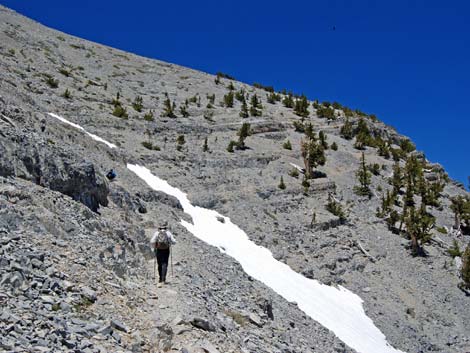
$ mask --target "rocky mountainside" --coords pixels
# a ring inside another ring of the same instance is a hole
[[[222,250],[196,238],[180,221],[193,222],[177,198],[151,188],[126,166],[130,163],[144,165],[156,175],[187,194],[191,203],[227,216],[246,233],[251,241],[270,250],[275,258],[306,277],[334,287],[341,286],[362,297],[364,311],[395,349],[405,352],[470,352],[470,296],[465,284],[465,267],[470,264],[461,254],[469,242],[469,204],[464,186],[449,179],[441,166],[427,160],[408,139],[370,115],[335,104],[306,101],[305,96],[273,91],[270,87],[241,83],[226,74],[212,75],[117,50],[55,31],[0,6],[0,303],[0,348],[8,352],[277,352],[356,352],[333,333],[265,284],[246,274],[241,265]],[[168,221],[178,240],[173,252],[169,283],[159,289],[154,280],[154,262],[148,239],[162,221]],[[110,183],[104,176],[113,167],[118,178]],[[115,145],[116,149],[98,140],[97,136]],[[56,117],[75,123],[75,128]]]

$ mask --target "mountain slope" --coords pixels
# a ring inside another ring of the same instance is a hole
[[[2,201],[2,297],[9,312],[0,318],[7,347],[54,346],[58,349],[147,350],[204,346],[206,350],[234,351],[267,352],[352,351],[327,330],[263,284],[253,280],[230,258],[192,236],[178,221],[183,218],[191,222],[177,199],[151,190],[126,167],[128,162],[147,166],[152,172],[187,193],[192,204],[209,208],[227,216],[244,230],[253,242],[269,249],[276,258],[298,272],[327,284],[339,284],[361,296],[367,314],[395,348],[410,352],[421,351],[460,352],[468,348],[469,300],[458,287],[457,269],[445,248],[455,239],[463,246],[469,238],[432,232],[441,239],[426,246],[428,257],[411,257],[408,240],[389,231],[383,219],[375,217],[382,190],[388,189],[394,161],[379,156],[377,148],[365,147],[366,162],[385,166],[379,175],[371,177],[374,196],[369,200],[353,193],[361,152],[339,134],[345,120],[343,109],[331,124],[310,106],[308,119],[316,132],[323,130],[330,145],[335,141],[339,150],[326,150],[326,164],[318,168],[328,177],[311,180],[306,193],[299,177],[291,177],[292,164],[303,165],[299,144],[304,135],[294,129],[300,118],[280,102],[268,103],[263,89],[105,47],[47,29],[5,8],[0,8],[1,68],[0,98]],[[179,240],[173,255],[175,276],[168,287],[158,291],[151,282],[153,262],[147,248],[147,239],[160,221],[168,219]],[[221,104],[231,85],[261,99],[261,117],[240,118],[241,103],[235,99],[233,109]],[[450,228],[455,219],[449,208],[451,196],[466,194],[462,188],[450,181],[441,193],[441,207],[432,207],[437,226]],[[228,141],[238,139],[237,130],[248,120],[253,133],[245,140],[248,149],[227,152]],[[347,210],[347,223],[343,223],[324,208],[330,192]],[[114,149],[59,121],[47,113],[56,113],[119,147]],[[404,138],[382,123],[366,119],[368,127],[396,143]],[[118,171],[118,181],[107,183],[102,175],[112,167]],[[162,116],[167,98],[175,107],[176,118]],[[213,324],[209,332],[196,328],[199,317]],[[32,329],[35,311],[41,314],[42,329]],[[435,170],[426,174],[428,179],[441,176],[440,167],[426,163]],[[264,309],[271,301],[275,320],[270,320]],[[120,320],[127,326],[125,332],[115,323],[109,327],[110,320]],[[292,143],[292,150],[281,148],[286,139]],[[283,190],[277,188],[282,175],[287,187]],[[158,146],[160,150],[145,148],[141,142]],[[349,119],[357,126],[360,116],[354,115]],[[202,152],[207,137],[209,151]],[[125,109],[129,118],[118,117]],[[183,118],[182,106],[189,115]]]

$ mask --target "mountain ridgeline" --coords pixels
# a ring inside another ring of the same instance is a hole
[[[183,226],[193,221],[179,198],[150,187],[127,167],[142,164],[158,177],[187,194],[192,206],[216,211],[219,223],[227,222],[223,215],[243,230],[252,242],[269,250],[274,258],[304,277],[335,288],[345,288],[362,298],[364,311],[395,349],[405,352],[441,352],[458,353],[470,351],[470,197],[461,183],[451,180],[442,166],[426,159],[410,140],[372,115],[332,102],[309,101],[306,96],[260,84],[248,85],[225,73],[209,74],[114,49],[55,31],[0,6],[0,304],[0,347],[2,351],[159,352],[357,352],[330,331],[270,286],[246,273],[247,268],[228,255],[223,247],[213,247]],[[148,241],[161,222],[167,222],[178,241],[173,250],[169,284],[158,289],[154,280],[154,259]],[[118,177],[111,182],[104,177],[109,169],[114,169]],[[311,297],[312,308],[319,298]]]

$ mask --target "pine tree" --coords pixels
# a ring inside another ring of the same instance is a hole
[[[180,108],[180,113],[183,117],[187,118],[185,117],[189,117],[189,112],[187,110],[186,105],[181,105]]]
[[[294,106],[294,100],[291,92],[286,96],[285,96],[282,102],[285,107],[288,108],[293,108]]]
[[[237,144],[237,149],[244,150],[242,149],[246,149],[245,140],[250,134],[250,127],[251,127],[249,123],[243,123],[241,128],[240,129],[237,134],[239,137]]]
[[[250,104],[251,102],[250,111],[250,115],[255,117],[263,115],[260,109],[262,108],[261,102],[259,100],[256,94],[254,94],[251,98]]]
[[[174,105],[168,97],[164,102],[164,109],[162,113],[162,117],[165,117],[176,118],[176,116],[174,112]]]
[[[326,208],[329,212],[338,217],[339,217],[340,222],[342,222],[342,223],[346,220],[346,216],[343,209],[341,204],[334,199],[330,193],[328,196],[328,202],[326,206]]]
[[[460,196],[455,197],[451,199],[451,209],[454,213],[454,228],[460,230],[462,222],[464,222],[468,225],[470,225],[470,197],[464,197]]]
[[[423,245],[431,239],[431,235],[430,231],[434,225],[435,221],[434,217],[427,213],[425,204],[421,204],[421,207],[417,211],[414,206],[406,207],[406,213],[404,216],[404,223],[405,223],[407,232],[411,240],[411,249],[414,256],[425,256]]]
[[[326,134],[322,131],[320,131],[319,134],[319,138],[320,144],[324,150],[327,150],[329,146],[328,146]]]
[[[283,190],[287,187],[286,186],[284,182],[283,177],[281,176],[279,185],[277,186],[282,190]]]
[[[143,100],[141,96],[136,96],[132,105],[135,111],[136,110],[137,112],[141,112],[143,107]]]
[[[340,130],[340,135],[344,138],[348,140],[351,140],[354,136],[352,123],[348,120],[350,119],[346,119],[346,121]]]
[[[400,166],[398,162],[395,162],[394,166],[393,167],[393,173],[392,177],[389,181],[393,188],[393,194],[398,195],[401,191],[402,186],[403,188],[403,179],[402,172]]]
[[[469,290],[470,288],[470,243],[466,248],[463,254],[462,259],[461,275],[462,279],[462,287],[465,289]]]
[[[356,129],[356,140],[354,144],[354,148],[362,150],[367,146],[371,146],[371,139],[370,131],[368,127],[363,118],[362,117],[359,121],[358,126]]]
[[[308,117],[310,113],[308,109],[309,105],[308,101],[305,95],[303,95],[298,99],[296,99],[294,109],[294,113],[303,118],[304,118]]]
[[[355,186],[354,190],[358,195],[363,196],[367,196],[370,198],[372,195],[370,188],[371,180],[371,173],[369,172],[367,167],[364,153],[362,153],[361,162],[361,164],[356,174],[359,184],[358,186]]]
[[[242,89],[241,89],[235,93],[235,97],[238,101],[242,102],[246,101],[245,95],[245,91]]]
[[[234,104],[234,95],[233,91],[230,91],[230,92],[224,95],[224,105],[229,108],[232,108]]]
[[[203,148],[203,152],[208,152],[209,150],[208,143],[208,139],[209,138],[205,137]]]
[[[248,108],[246,102],[246,100],[243,100],[242,103],[241,110],[239,114],[240,117],[244,118],[248,118],[249,116]]]
[[[288,140],[284,142],[283,147],[283,148],[288,150],[292,150],[292,146],[290,140]]]
[[[304,162],[305,170],[305,175],[306,179],[311,179],[313,176],[313,169],[320,165],[324,165],[326,162],[326,158],[324,154],[324,151],[320,144],[318,144],[316,140],[310,138],[306,138],[301,140],[301,154],[303,158]]]

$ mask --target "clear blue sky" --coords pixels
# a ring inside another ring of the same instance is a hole
[[[467,177],[470,173],[470,113],[470,1],[401,1],[330,0],[326,1],[175,1],[126,1],[114,0],[76,1],[50,0],[34,1],[0,0],[0,3],[44,24],[71,34],[143,55],[213,73],[220,71],[228,73],[245,82],[255,82],[304,93],[311,99],[334,101],[375,114],[381,119],[412,139],[431,161],[442,163],[452,178],[468,184]]]

